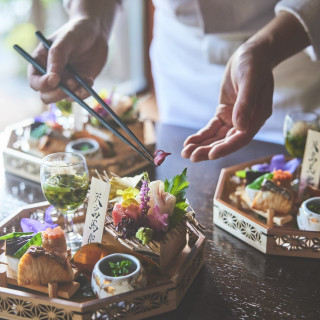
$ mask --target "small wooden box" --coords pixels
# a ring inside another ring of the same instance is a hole
[[[176,309],[203,265],[204,261],[204,251],[205,237],[198,229],[188,222],[186,226],[188,234],[188,240],[181,253],[172,260],[169,276],[164,276],[156,282],[149,285],[146,288],[132,291],[103,299],[84,299],[78,300],[74,296],[67,300],[59,298],[51,298],[39,292],[33,292],[17,286],[11,287],[6,287],[0,284],[0,319],[13,319],[17,320],[28,319],[84,320],[93,319],[142,319],[168,312]],[[48,203],[40,203],[32,205],[26,206],[0,223],[0,235],[13,231],[20,231],[20,220],[24,217],[30,217],[36,210],[43,210],[47,208]],[[75,221],[81,221],[85,218],[76,217]]]
[[[131,250],[136,251],[149,257],[158,264],[162,273],[166,274],[170,273],[171,268],[170,263],[180,254],[187,243],[187,225],[185,219],[178,225],[167,232],[160,241],[152,241],[146,245],[141,244],[138,240],[132,239],[133,240],[123,239],[119,238],[117,233],[113,225],[111,215],[108,215],[106,220],[109,222],[105,229],[109,237],[104,236],[104,241],[108,243],[118,241],[123,245]]]
[[[264,158],[251,161],[227,168],[222,170],[219,179],[214,199],[213,214],[213,220],[216,225],[265,254],[314,258],[320,258],[320,232],[307,231],[299,230],[296,224],[296,216],[294,215],[292,221],[282,226],[278,226],[268,227],[267,221],[254,212],[249,210],[239,210],[229,198],[230,193],[235,192],[235,186],[230,179],[237,171],[250,167],[254,164],[263,163],[269,163],[272,156]]]

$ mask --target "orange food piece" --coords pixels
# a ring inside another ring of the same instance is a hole
[[[273,180],[279,180],[277,181],[282,180],[280,181],[285,180],[292,180],[292,174],[288,171],[284,171],[280,169],[278,170],[276,170],[272,173],[274,173]]]
[[[44,231],[42,232],[42,236],[47,239],[58,239],[64,237],[64,231],[62,230],[60,226],[53,228],[48,228]]]
[[[146,257],[140,254],[126,248],[121,245],[107,245],[100,243],[91,243],[85,245],[78,250],[73,257],[72,262],[78,269],[81,272],[87,272],[91,273],[96,263],[102,258],[108,255],[115,253],[131,254],[138,258],[141,262],[146,264],[153,268],[158,269],[158,267],[153,261]]]

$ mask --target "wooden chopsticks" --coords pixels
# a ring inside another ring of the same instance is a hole
[[[72,67],[68,64],[66,68],[82,86],[93,96],[110,115],[115,121],[141,148],[145,153],[140,150],[110,124],[100,115],[96,111],[91,108],[78,96],[73,92],[66,87],[63,83],[60,83],[59,86],[65,93],[78,103],[89,113],[96,118],[108,129],[133,148],[137,152],[147,160],[153,165],[155,166],[153,159],[153,157],[147,148],[143,144],[134,134],[122,121],[114,112],[96,92],[82,79]],[[42,74],[46,74],[46,70],[33,58],[24,50],[18,45],[13,45],[14,49],[29,62]],[[48,50],[52,43],[44,37],[41,32],[37,31],[36,34],[41,41]]]

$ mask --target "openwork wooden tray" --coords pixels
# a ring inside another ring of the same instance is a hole
[[[40,173],[41,158],[30,153],[22,151],[21,147],[19,146],[24,134],[24,131],[28,129],[33,122],[33,119],[29,119],[11,126],[6,129],[6,146],[3,152],[4,166],[6,171],[22,177],[36,182],[40,182],[39,171]],[[114,144],[115,142],[116,155],[110,158],[94,159],[87,159],[87,163],[92,174],[94,170],[112,172],[120,176],[125,176],[142,169],[149,165],[149,162],[119,139],[115,139]],[[155,144],[154,126],[150,121],[146,120],[138,126],[142,126],[143,134],[142,133],[144,143],[148,149],[153,153]],[[64,151],[64,146],[63,148],[59,151]]]
[[[172,265],[171,277],[165,277],[159,282],[150,285],[145,288],[103,299],[83,299],[79,300],[73,297],[69,300],[54,298],[49,298],[44,294],[27,291],[19,287],[2,287],[0,284],[0,319],[55,319],[59,320],[80,319],[142,319],[170,311],[176,309],[196,276],[200,270],[204,262],[204,243],[205,237],[198,229],[188,222],[187,223],[188,240],[185,247]],[[0,235],[13,231],[19,231],[21,218],[33,216],[36,211],[45,210],[48,204],[44,202],[25,207],[2,222],[0,226]],[[82,216],[75,217],[75,222],[79,223],[83,220]]]
[[[272,156],[244,163],[224,169],[222,169],[214,198],[213,217],[214,224],[215,224],[258,250],[266,254],[288,256],[315,258],[320,258],[320,232],[307,231],[299,230],[296,223],[296,212],[293,216],[292,221],[281,226],[268,226],[267,220],[256,213],[252,211],[239,209],[230,199],[230,194],[234,193],[236,186],[231,179],[235,172],[252,166],[253,164],[269,162]]]

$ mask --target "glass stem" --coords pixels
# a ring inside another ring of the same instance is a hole
[[[70,213],[64,214],[65,228],[65,232],[68,233],[75,231],[73,229],[73,224],[74,212],[72,212]]]

